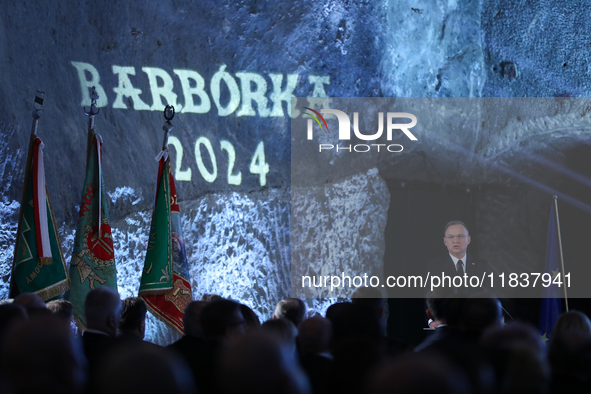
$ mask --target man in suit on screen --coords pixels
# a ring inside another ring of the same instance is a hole
[[[468,277],[475,276],[481,278],[483,273],[487,270],[487,264],[466,253],[471,240],[467,226],[462,221],[451,221],[446,224],[444,231],[444,236],[443,240],[448,250],[448,255],[437,258],[427,263],[427,270],[432,275],[442,276],[444,274],[451,277],[468,275]]]
[[[490,271],[486,262],[478,259],[467,253],[467,249],[471,241],[468,228],[463,222],[456,220],[447,223],[444,230],[444,236],[443,241],[449,253],[428,262],[426,266],[427,270],[431,276],[436,276],[441,278],[441,287],[446,288],[451,288],[453,292],[452,294],[468,296],[476,292],[486,291],[486,287],[480,288],[474,288],[470,286],[470,277],[476,276],[481,280],[484,273],[488,274]],[[436,328],[438,321],[429,320],[428,324],[430,328]],[[462,281],[455,277],[461,277]]]

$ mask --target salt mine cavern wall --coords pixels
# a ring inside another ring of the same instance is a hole
[[[547,123],[506,125],[494,118],[484,119],[486,128],[460,122],[441,127],[401,153],[384,159],[369,158],[331,170],[329,178],[315,178],[313,162],[306,183],[291,182],[290,120],[304,118],[303,107],[330,108],[333,97],[401,97],[588,96],[589,56],[580,44],[588,41],[588,22],[571,2],[540,3],[495,1],[324,1],[319,2],[191,1],[124,3],[108,1],[17,2],[6,6],[0,18],[0,140],[0,190],[0,300],[7,297],[35,90],[47,93],[38,134],[44,140],[47,181],[67,261],[71,252],[84,173],[87,120],[83,112],[90,86],[96,86],[100,96],[96,127],[104,139],[104,171],[121,297],[136,294],[144,258],[157,170],[154,158],[162,142],[163,107],[171,103],[176,109],[170,149],[177,181],[194,297],[213,292],[242,301],[256,310],[264,320],[271,316],[275,303],[290,294],[290,237],[292,194],[306,197],[295,206],[313,208],[322,217],[307,228],[309,239],[367,257],[355,269],[393,259],[386,249],[385,227],[405,224],[388,214],[399,200],[390,196],[389,188],[425,184],[476,191],[472,222],[477,250],[498,267],[508,259],[519,260],[533,270],[543,261],[550,197],[555,190],[576,201],[564,204],[566,258],[585,260],[588,235],[588,178],[586,110],[584,104],[576,109],[581,118],[562,124],[558,113],[549,113]],[[335,208],[365,219],[346,223],[346,233],[354,238],[362,226],[362,242],[345,244],[341,234],[318,224],[332,222]],[[423,240],[434,254],[442,252],[439,221],[425,219]],[[149,339],[159,343],[170,342],[175,336],[161,324],[151,319]],[[309,97],[302,105],[291,107],[291,97]],[[325,303],[309,300],[309,304],[320,311]],[[423,245],[411,244],[407,250],[419,250]]]

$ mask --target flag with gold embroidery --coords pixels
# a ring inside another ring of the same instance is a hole
[[[157,189],[145,261],[138,295],[146,302],[148,308],[155,316],[180,333],[184,333],[183,319],[185,307],[192,301],[192,295],[180,217],[180,212],[174,179],[170,171],[170,162],[166,149],[157,157],[159,164],[157,182]]]
[[[73,304],[74,316],[78,325],[82,329],[86,329],[86,322],[84,314],[84,303],[87,293],[96,287],[107,286],[117,290],[117,276],[115,263],[113,242],[109,219],[104,182],[102,174],[102,138],[91,128],[88,134],[86,176],[82,192],[78,222],[70,266],[71,287],[65,298]]]
[[[46,301],[59,295],[70,288],[70,280],[63,255],[50,199],[45,184],[45,175],[43,159],[43,142],[33,133],[30,143],[25,173],[25,179],[22,202],[20,210],[11,281],[10,298],[23,293],[36,293]]]

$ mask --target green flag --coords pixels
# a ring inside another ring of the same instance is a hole
[[[46,301],[59,295],[70,287],[70,279],[68,275],[49,197],[45,185],[45,178],[43,160],[43,142],[33,134],[31,138],[25,173],[25,180],[22,203],[20,209],[18,230],[15,246],[10,293],[11,298],[23,293],[36,293]]]
[[[69,272],[72,280],[71,290],[65,296],[73,305],[74,315],[80,328],[85,329],[84,303],[87,293],[94,288],[101,286],[107,286],[117,290],[117,281],[113,242],[108,219],[108,211],[106,203],[106,196],[101,169],[102,161],[102,138],[91,129],[88,135],[86,176],[82,192],[82,200],[80,205],[79,218]]]
[[[160,165],[157,183],[157,191],[155,204],[149,236],[144,269],[142,275],[139,291],[139,295],[155,295],[167,293],[172,289],[172,233],[170,215],[170,185],[168,173],[168,166],[163,160]]]
[[[149,310],[159,319],[180,333],[184,334],[183,316],[187,304],[192,301],[192,293],[180,217],[180,212],[174,179],[170,171],[170,160],[165,149],[157,158],[159,165],[156,197],[149,237],[144,267],[139,290],[139,295],[146,303]]]

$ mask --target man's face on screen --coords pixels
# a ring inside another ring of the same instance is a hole
[[[460,224],[459,224],[449,226],[445,233],[444,242],[450,254],[459,259],[464,258],[467,248],[471,241],[471,239],[466,228]]]

